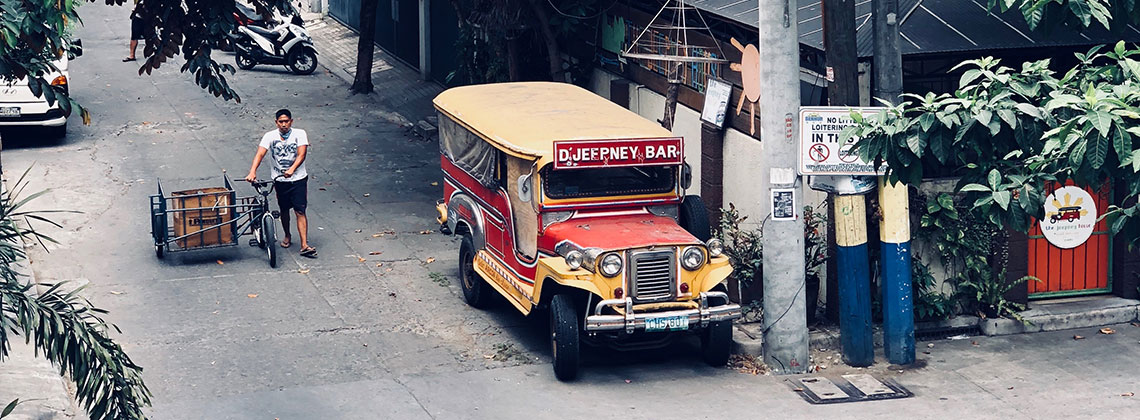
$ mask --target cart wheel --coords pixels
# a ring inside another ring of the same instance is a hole
[[[276,232],[274,220],[272,217],[263,217],[261,229],[262,233],[261,237],[264,238],[265,244],[264,248],[266,249],[270,267],[275,269],[277,266],[277,253]]]
[[[163,244],[155,244],[155,253],[157,258],[159,259],[163,259],[164,255],[164,248],[165,248]]]

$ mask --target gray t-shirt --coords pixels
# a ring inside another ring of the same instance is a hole
[[[301,129],[294,128],[286,135],[282,135],[279,130],[273,130],[266,133],[262,138],[259,146],[267,149],[272,162],[272,179],[280,181],[298,181],[307,178],[307,172],[304,161],[299,165],[292,177],[281,179],[284,177],[283,173],[293,165],[298,155],[299,146],[309,146],[306,132]]]

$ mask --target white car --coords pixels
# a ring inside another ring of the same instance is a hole
[[[23,78],[10,84],[0,84],[0,127],[16,126],[37,127],[44,127],[52,138],[61,138],[66,135],[67,125],[67,119],[58,103],[49,106],[43,95],[36,97],[28,86],[27,79]],[[53,72],[46,77],[53,85],[62,86],[66,92],[69,85],[68,60],[67,54],[63,54],[55,63],[60,72]]]

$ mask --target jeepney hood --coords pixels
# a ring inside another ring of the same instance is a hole
[[[672,218],[659,216],[646,212],[635,214],[613,215],[612,213],[580,214],[564,222],[556,223],[547,228],[543,236],[553,244],[569,241],[583,248],[596,247],[605,250],[614,250],[644,247],[655,245],[699,244],[699,240],[679,226]]]

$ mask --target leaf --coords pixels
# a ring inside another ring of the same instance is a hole
[[[297,272],[301,274],[307,274],[309,273],[311,269],[299,269]]]
[[[1016,115],[1013,110],[1009,109],[1001,109],[997,111],[999,116],[1009,127],[1016,129],[1017,127],[1017,119]]]
[[[247,294],[247,298],[254,299],[252,298],[256,298],[260,295],[256,294]]]
[[[1101,136],[1105,137],[1109,137],[1109,130],[1113,122],[1114,117],[1111,113],[1103,111],[1096,111],[1094,112],[1089,112],[1087,115],[1090,123],[1100,132]]]
[[[430,264],[436,261],[437,260],[433,257],[429,257],[424,261],[428,264]]]
[[[918,133],[913,133],[915,134],[908,135],[906,139],[908,148],[913,152],[916,156],[921,158],[926,147],[927,143],[925,136]]]
[[[219,265],[223,265],[225,264],[222,260],[218,260],[215,262]]]
[[[984,109],[975,114],[975,119],[983,125],[988,126],[993,116],[992,111],[986,110]]]
[[[948,194],[943,193],[938,195],[937,201],[942,208],[949,209],[953,209],[954,205],[953,198]]]
[[[931,112],[923,113],[919,118],[919,122],[923,132],[929,132],[932,125],[937,121],[937,115]]]
[[[1003,210],[1008,210],[1011,197],[1011,191],[995,191],[993,194],[993,198]]]
[[[1088,3],[1088,0],[1069,0],[1068,3],[1070,9],[1075,17],[1080,21],[1083,26],[1087,28],[1091,21],[1091,9]]]
[[[960,79],[960,83],[959,87],[964,87],[975,80],[983,74],[982,70],[978,69],[970,69],[963,73]]]
[[[1099,330],[1099,334],[1112,335],[1110,334],[1115,334],[1115,330],[1109,327],[1104,327]]]
[[[12,413],[15,408],[19,403],[19,399],[17,398],[9,403],[0,413],[0,418],[7,416]]]
[[[1130,157],[1133,150],[1133,142],[1130,135],[1126,132],[1124,127],[1120,123],[1114,124],[1113,137],[1113,146],[1121,162]]]
[[[1070,152],[1069,159],[1070,168],[1074,171],[1078,171],[1082,163],[1083,163],[1087,145],[1086,141],[1078,141],[1077,143]]]
[[[370,251],[368,255],[381,255],[382,253],[382,251],[372,251],[371,253]]]
[[[989,192],[993,190],[981,184],[971,183],[963,187],[958,191],[963,192]]]
[[[1092,146],[1087,157],[1090,165],[1094,169],[1100,169],[1103,165],[1110,147],[1112,147],[1108,138],[1102,137],[1098,137],[1087,140],[1090,144]]]
[[[1001,175],[999,171],[995,168],[990,171],[987,176],[987,181],[989,185],[991,190],[996,190],[1000,184],[1001,180]]]

